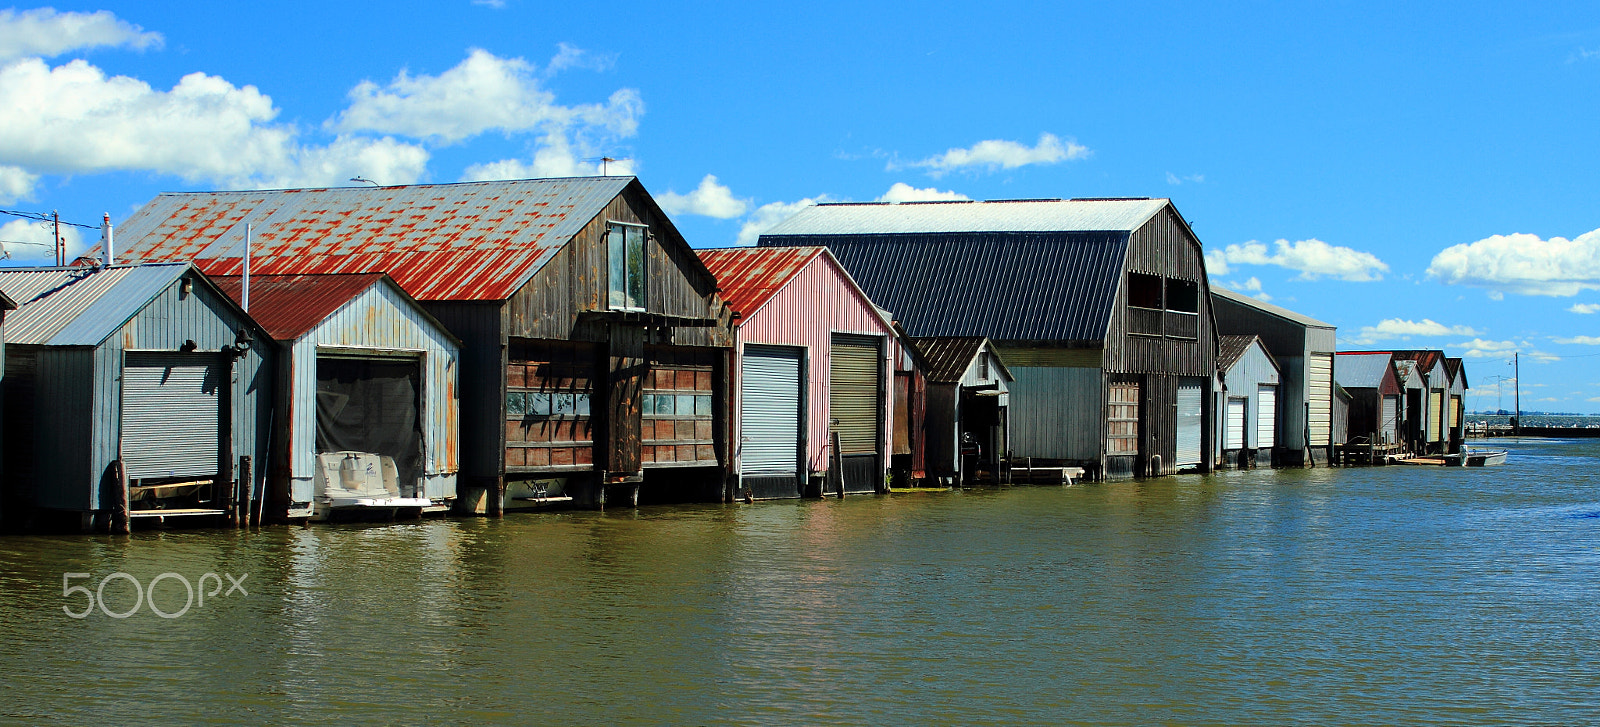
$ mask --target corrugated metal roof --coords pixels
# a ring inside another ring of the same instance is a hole
[[[1253,343],[1259,340],[1259,336],[1253,335],[1218,335],[1219,353],[1216,365],[1220,371],[1227,371],[1241,358]]]
[[[913,336],[983,336],[999,340],[1093,341],[1104,340],[1125,261],[1129,232],[999,232],[848,235],[763,235],[761,246],[798,246],[825,245],[872,300],[893,312]]]
[[[1325,328],[1332,330],[1337,328],[1333,325],[1310,317],[1219,286],[1212,286],[1210,290],[1214,296],[1221,297],[1227,300],[1250,306],[1293,322],[1309,327]]]
[[[696,253],[716,278],[724,300],[735,311],[747,319],[757,311],[815,258],[823,253],[826,248],[809,246],[788,248],[754,248],[750,247],[698,249]]]
[[[960,336],[950,337],[917,337],[912,340],[923,357],[927,366],[925,373],[928,381],[942,383],[959,383],[963,376],[988,339],[984,337]]]
[[[7,315],[7,344],[66,346],[98,346],[190,267],[184,263],[103,266],[101,267],[0,269],[0,284],[18,302],[19,308]]]
[[[1380,388],[1392,361],[1392,354],[1385,353],[1339,352],[1336,359],[1335,370],[1335,379],[1342,386],[1349,388]]]
[[[1391,352],[1396,359],[1416,361],[1420,372],[1425,375],[1429,375],[1438,367],[1442,366],[1443,356],[1442,351],[1432,350],[1397,350]],[[1435,384],[1439,382],[1429,382]]]
[[[194,261],[209,275],[238,275],[246,223],[253,225],[252,273],[291,274],[386,272],[418,300],[506,300],[635,179],[631,177],[591,177],[404,186],[161,194],[117,228],[118,254],[132,261]]]
[[[1447,357],[1444,361],[1447,373],[1452,384],[1459,378],[1462,380],[1463,388],[1469,388],[1466,383],[1464,371],[1464,363],[1462,358],[1454,357]]]
[[[1098,199],[1094,200],[1038,200],[908,203],[827,204],[808,207],[770,229],[765,235],[845,235],[980,232],[1129,232],[1137,229],[1169,203],[1167,199]]]
[[[384,273],[364,273],[360,274],[286,275],[251,275],[251,315],[275,340],[288,341],[300,338],[367,289],[383,280]],[[213,281],[236,303],[240,303],[242,296],[242,276],[214,276]]]

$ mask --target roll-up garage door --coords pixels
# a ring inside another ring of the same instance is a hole
[[[220,405],[224,369],[218,353],[159,353],[131,352],[126,354],[121,413],[121,455],[129,479],[166,478],[211,478],[219,473]]]
[[[1243,398],[1231,398],[1227,400],[1225,449],[1230,450],[1242,449],[1245,445],[1245,418],[1248,400]]]
[[[1382,404],[1381,419],[1379,423],[1380,434],[1386,442],[1395,442],[1398,438],[1399,420],[1398,416],[1399,404],[1399,397],[1395,395],[1387,395],[1382,397]]]
[[[1332,404],[1333,354],[1313,353],[1308,356],[1307,363],[1308,374],[1309,418],[1308,426],[1311,446],[1328,446],[1331,438]]]
[[[742,362],[740,425],[740,473],[746,476],[776,476],[796,478],[798,469],[800,429],[801,354],[799,349],[782,347],[746,346]]]
[[[1180,467],[1202,464],[1203,402],[1203,386],[1195,383],[1180,383],[1177,392],[1177,429],[1175,465]]]
[[[831,416],[836,422],[833,428],[839,435],[840,453],[845,456],[877,453],[879,449],[880,368],[879,349],[875,341],[858,337],[836,336],[833,341],[830,372],[830,404]]]
[[[1444,395],[1443,391],[1430,391],[1427,418],[1427,441],[1434,442],[1442,440],[1441,429]]]
[[[1270,385],[1258,385],[1257,412],[1257,425],[1258,435],[1256,449],[1270,449],[1276,446],[1277,398],[1277,387]]]

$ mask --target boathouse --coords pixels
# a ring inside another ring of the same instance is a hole
[[[210,274],[239,274],[246,230],[253,230],[252,267],[259,274],[387,273],[462,342],[459,373],[461,405],[458,504],[463,511],[497,513],[505,508],[561,502],[603,507],[607,501],[637,502],[639,498],[722,500],[726,494],[729,327],[714,279],[643,186],[633,177],[618,176],[380,187],[162,194],[140,209],[120,227],[129,256],[149,260],[193,260]]]
[[[1447,432],[1446,453],[1455,454],[1463,451],[1465,436],[1465,400],[1466,392],[1469,387],[1462,358],[1446,357],[1444,361],[1446,372],[1449,379],[1447,411]]]
[[[1422,453],[1420,442],[1425,426],[1425,410],[1424,406],[1427,388],[1420,368],[1417,361],[1395,357],[1392,352],[1382,352],[1391,357],[1398,382],[1402,391],[1400,422],[1400,440],[1408,452]]]
[[[1392,354],[1385,352],[1338,352],[1336,362],[1336,382],[1351,394],[1348,427],[1350,441],[1378,445],[1390,445],[1402,442],[1403,385],[1397,375]]]
[[[7,316],[4,394],[4,509],[13,527],[121,527],[131,518],[205,517],[243,521],[264,492],[272,398],[274,345],[272,339],[206,277],[186,263],[0,270],[0,286],[19,306]]]
[[[1408,408],[1415,412],[1412,451],[1421,454],[1444,454],[1448,438],[1446,428],[1448,399],[1450,384],[1442,352],[1433,350],[1405,350],[1392,352],[1396,359],[1402,361],[1413,361],[1422,389],[1413,391],[1414,401],[1408,401]]]
[[[1242,468],[1273,465],[1272,455],[1277,442],[1279,411],[1278,403],[1281,375],[1279,366],[1258,336],[1223,335],[1218,337],[1219,346],[1218,367],[1222,383],[1222,422],[1221,442],[1222,466]]]
[[[458,398],[459,341],[384,273],[251,276],[248,313],[283,347],[279,357],[274,441],[285,443],[274,452],[273,488],[268,499],[274,519],[318,517],[343,514],[445,511],[455,501],[459,434]],[[243,302],[243,277],[219,276],[213,279],[235,302]],[[358,453],[379,457],[377,477],[353,477],[344,470],[364,469]]]
[[[914,337],[989,337],[1012,374],[1009,455],[1086,468],[1096,476],[1162,475],[1209,465],[1211,391],[1216,373],[1216,351],[1210,293],[1199,242],[1169,200],[1140,198],[884,204],[825,204],[806,208],[760,237],[760,246],[827,246],[874,301],[894,311],[907,332]]]
[[[1219,335],[1257,335],[1279,365],[1282,379],[1278,404],[1281,427],[1276,446],[1276,462],[1286,465],[1304,464],[1308,446],[1315,457],[1326,463],[1331,452],[1333,436],[1335,326],[1237,292],[1218,287],[1211,289]]]
[[[927,436],[927,474],[949,484],[959,485],[980,478],[999,481],[1008,445],[1008,411],[1010,404],[1010,387],[1014,380],[989,339],[981,337],[929,337],[913,339],[926,364],[927,394],[925,429]]]
[[[735,459],[741,496],[765,499],[821,494],[829,473],[845,493],[878,492],[886,487],[896,412],[891,403],[896,339],[891,320],[871,302],[827,249],[820,247],[773,248],[698,249],[698,254],[715,276],[728,306],[734,311],[735,393]]]

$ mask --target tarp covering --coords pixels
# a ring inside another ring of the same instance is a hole
[[[349,451],[372,453],[392,457],[396,465],[400,492],[407,497],[416,496],[423,459],[419,409],[419,365],[418,361],[319,357],[317,367],[317,453]]]

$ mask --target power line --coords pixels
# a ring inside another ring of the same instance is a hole
[[[53,223],[52,215],[41,213],[11,210],[0,209],[0,214],[8,215],[43,223]],[[62,220],[59,224],[85,229],[97,230],[100,229],[100,225],[89,225],[71,222]]]

